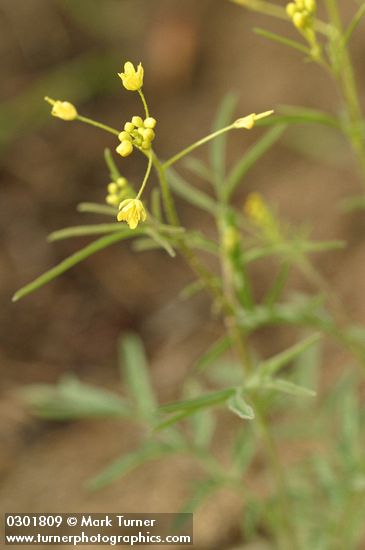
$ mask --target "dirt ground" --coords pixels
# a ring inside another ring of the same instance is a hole
[[[142,338],[149,356],[152,379],[163,401],[174,397],[197,357],[222,331],[221,323],[211,320],[209,297],[204,295],[182,303],[177,293],[193,276],[179,258],[172,260],[162,252],[133,253],[127,245],[115,246],[97,254],[31,296],[13,305],[10,298],[15,290],[87,242],[84,238],[51,244],[45,240],[50,230],[96,220],[90,215],[75,212],[80,201],[103,201],[108,176],[102,157],[103,147],[115,145],[113,138],[89,127],[53,120],[41,100],[45,94],[76,101],[82,113],[114,125],[131,116],[139,106],[133,94],[124,93],[116,76],[124,59],[142,60],[145,68],[145,90],[158,123],[157,149],[164,158],[208,132],[215,112],[224,94],[232,90],[239,92],[237,115],[263,111],[285,104],[333,110],[338,102],[336,91],[317,67],[302,63],[298,54],[269,43],[251,32],[254,25],[289,32],[285,24],[252,14],[224,0],[82,0],[0,0],[0,53],[2,77],[0,115],[1,178],[0,195],[0,300],[0,408],[1,412],[0,437],[1,510],[8,511],[177,511],[200,471],[190,460],[169,458],[152,464],[101,491],[90,493],[82,484],[111,460],[137,445],[140,435],[127,423],[100,421],[54,424],[32,418],[17,396],[18,388],[33,382],[55,382],[66,372],[75,372],[82,380],[111,388],[119,383],[116,362],[117,338],[125,331],[136,331]],[[315,239],[346,239],[348,247],[344,252],[324,253],[316,263],[344,302],[350,317],[365,322],[365,245],[362,237],[365,227],[363,212],[340,216],[337,205],[342,198],[360,192],[360,183],[347,145],[334,135],[324,136],[316,127],[291,129],[250,173],[245,187],[235,196],[239,207],[249,190],[260,190],[289,222],[312,224]],[[234,547],[238,540],[237,521],[239,507],[233,494],[221,494],[205,505],[195,518],[196,548],[215,550]],[[357,32],[352,49],[361,89],[365,90],[364,68],[365,33]],[[212,232],[211,221],[180,201],[178,205],[185,224]],[[285,334],[266,332],[257,342],[263,354],[276,352],[287,343]],[[251,132],[230,138],[229,161],[235,158],[256,139]],[[133,158],[123,164],[126,176],[136,181],[145,167]],[[306,138],[315,143],[316,156],[301,152]],[[330,370],[339,360],[328,347],[326,359]],[[264,270],[258,272],[258,290],[267,284],[268,277]],[[205,158],[205,149],[196,155]],[[344,11],[351,9],[343,0]]]

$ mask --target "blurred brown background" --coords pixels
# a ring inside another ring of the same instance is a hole
[[[125,60],[142,61],[145,69],[145,92],[158,123],[156,150],[164,158],[209,132],[218,104],[229,90],[239,93],[238,116],[287,104],[334,110],[339,103],[335,88],[319,68],[303,63],[299,55],[252,34],[255,25],[293,36],[290,25],[254,14],[223,0],[0,0],[0,57],[1,61],[0,114],[1,179],[0,216],[1,261],[0,360],[1,389],[0,470],[3,479],[2,508],[8,511],[112,511],[163,511],[177,509],[196,473],[193,465],[181,460],[146,467],[141,473],[91,496],[82,487],[83,482],[120,453],[139,443],[133,428],[110,421],[56,425],[33,421],[15,397],[17,387],[32,382],[53,382],[70,370],[85,380],[111,388],[117,382],[116,339],[125,330],[134,330],[143,337],[151,363],[152,376],[163,400],[175,397],[183,378],[201,352],[220,334],[220,324],[210,320],[210,300],[205,294],[185,303],[178,300],[179,289],[193,278],[180,259],[171,260],[164,252],[132,253],[128,244],[114,246],[92,257],[36,293],[13,305],[10,300],[14,291],[89,241],[78,239],[48,244],[45,235],[58,228],[97,221],[94,216],[75,212],[79,201],[102,202],[109,177],[102,156],[104,146],[115,147],[114,137],[79,123],[67,123],[50,117],[43,95],[74,101],[81,113],[116,127],[141,110],[136,96],[123,90],[117,74]],[[363,213],[338,216],[338,200],[361,191],[350,150],[338,135],[313,127],[291,129],[251,172],[236,199],[239,209],[248,190],[260,190],[289,222],[311,222],[315,238],[348,240],[349,250],[321,256],[317,263],[346,302],[348,311],[357,321],[365,320]],[[199,523],[199,542],[205,548],[228,548],[235,535],[235,503],[231,497],[222,495],[220,501],[207,506]],[[351,48],[361,89],[365,91],[364,72],[365,34],[358,29]],[[236,158],[264,131],[258,128],[256,132],[236,133],[230,137],[229,160]],[[178,205],[185,224],[213,232],[212,221],[179,201]],[[136,154],[118,163],[124,175],[136,182],[146,166]],[[219,534],[209,527],[217,514],[225,513],[231,529]],[[271,352],[281,345],[269,333],[259,344]],[[353,12],[352,2],[342,1],[345,19]],[[257,286],[264,286],[266,279],[262,272]],[[197,157],[206,158],[206,150],[199,150]]]

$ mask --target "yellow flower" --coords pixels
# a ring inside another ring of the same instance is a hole
[[[56,117],[60,118],[66,121],[70,121],[76,119],[78,115],[77,111],[75,107],[72,103],[65,101],[58,100],[54,100],[48,97],[45,97],[45,101],[46,101],[52,105],[52,109],[51,114]]]
[[[242,118],[237,119],[233,124],[235,128],[239,128],[252,129],[256,121],[263,118],[270,116],[275,111],[271,110],[258,114],[253,113]]]
[[[119,208],[119,212],[117,217],[118,221],[126,221],[131,229],[135,229],[140,221],[145,221],[147,216],[145,209],[142,202],[138,199],[126,199],[120,203]]]
[[[132,91],[136,91],[142,88],[143,82],[144,71],[141,62],[138,66],[136,71],[133,64],[129,61],[124,64],[124,73],[118,73],[118,75],[121,79],[124,87],[128,90]]]

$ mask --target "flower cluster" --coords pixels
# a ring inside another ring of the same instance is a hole
[[[316,12],[316,0],[296,0],[293,2],[288,3],[286,7],[286,11],[288,15],[292,21],[295,27],[303,31],[313,28],[313,18]]]
[[[154,129],[156,125],[156,120],[152,117],[148,117],[144,120],[139,116],[133,116],[131,121],[125,123],[123,131],[118,136],[121,143],[116,148],[117,153],[124,157],[125,157],[131,154],[134,146],[145,151],[150,149],[155,136]]]
[[[244,207],[244,212],[248,218],[252,221],[254,225],[258,227],[267,239],[272,242],[280,240],[281,234],[279,225],[275,217],[265,202],[262,196],[256,192],[248,194]]]
[[[133,195],[133,191],[128,183],[127,178],[121,177],[114,182],[109,183],[107,187],[108,193],[105,199],[107,204],[114,206],[118,206],[124,199],[128,198]]]

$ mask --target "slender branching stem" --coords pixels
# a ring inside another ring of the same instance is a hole
[[[201,146],[222,134],[235,128],[234,124],[232,124],[214,132],[195,142],[181,151],[179,152],[163,163],[163,168],[165,169],[171,166],[179,160],[197,148]]]
[[[148,163],[144,178],[140,188],[136,197],[138,199],[140,199],[141,196],[147,183],[151,171],[152,165],[152,152],[149,152],[148,155]]]
[[[147,119],[150,115],[149,116],[149,111],[147,103],[144,95],[142,89],[139,89],[138,92],[142,102],[145,112],[146,117]]]
[[[344,39],[344,33],[340,13],[338,7],[337,0],[326,0],[326,7],[332,26],[332,48],[331,62],[332,74],[339,86],[344,102],[348,121],[347,122],[346,133],[356,154],[363,181],[364,188],[365,186],[365,141],[363,133],[363,116],[352,61],[348,50],[347,43]]]
[[[81,116],[82,115],[77,115],[76,120],[80,121],[98,128],[103,130],[114,135],[118,136],[120,132],[116,129],[109,126],[98,121],[96,121],[87,117]]]
[[[279,501],[281,520],[277,527],[278,546],[284,550],[300,549],[294,524],[291,520],[291,505],[285,471],[282,465],[275,441],[270,430],[269,424],[261,408],[259,399],[252,393],[250,397],[255,411],[257,426],[266,450],[266,455],[276,483]],[[253,370],[253,366],[248,347],[247,339],[238,322],[238,301],[234,284],[234,266],[224,244],[225,234],[225,213],[223,208],[218,214],[216,219],[221,242],[220,262],[225,296],[229,299],[231,306],[230,312],[226,313],[224,317],[226,329],[243,369],[244,379],[248,377]],[[241,275],[244,276],[244,270]]]
[[[177,243],[181,253],[191,268],[202,281],[215,301],[224,311],[228,311],[229,307],[214,277],[197,256],[192,248],[191,248],[182,235],[177,238]],[[165,164],[162,163],[154,153],[151,154],[152,162],[157,174],[161,190],[162,199],[166,216],[169,223],[174,226],[179,226],[180,222],[172,195],[167,181]]]

